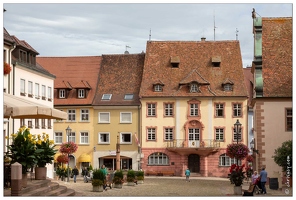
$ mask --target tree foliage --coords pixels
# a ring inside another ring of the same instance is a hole
[[[283,171],[287,171],[287,170],[290,165],[291,168],[292,164],[292,140],[288,140],[288,141],[283,142],[281,147],[277,147],[279,148],[275,149],[274,156],[272,156],[272,157],[277,165],[281,166]]]

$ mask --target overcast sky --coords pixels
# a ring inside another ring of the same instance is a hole
[[[206,40],[239,40],[240,44],[244,68],[245,67],[252,64],[253,56],[253,44],[252,21],[251,13],[254,7],[258,16],[265,17],[292,17],[293,13],[293,4],[289,3],[257,4],[253,3],[243,4],[236,4],[232,3],[224,4],[181,3],[172,1],[174,3],[142,3],[138,4],[132,3],[68,3],[64,4],[58,3],[43,3],[39,4],[35,3],[3,3],[3,8],[7,10],[3,14],[3,25],[11,35],[15,35],[16,37],[29,43],[39,54],[39,56],[96,56],[104,54],[122,54],[126,49],[132,54],[137,53],[146,52],[146,44],[148,40],[157,41],[200,41],[200,37],[206,37]]]

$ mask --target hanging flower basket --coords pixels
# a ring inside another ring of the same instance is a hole
[[[231,158],[235,158],[239,160],[242,160],[247,157],[249,152],[249,148],[245,145],[242,143],[234,143],[232,144],[228,144],[227,147],[226,152],[227,156],[229,156]]]
[[[4,62],[4,68],[3,66],[4,70],[4,75],[6,75],[10,73],[11,69],[10,65],[8,63]]]
[[[246,158],[246,161],[249,162],[253,162],[253,157],[250,155],[249,154]]]
[[[62,154],[57,157],[57,162],[60,163],[68,163],[69,159],[67,154]]]
[[[232,165],[231,166],[229,172],[231,173],[230,178],[229,177],[231,184],[234,184],[236,186],[241,186],[243,183],[244,178],[245,180],[245,171],[243,171],[243,170],[245,166],[244,164],[241,166],[234,164]]]
[[[70,142],[66,142],[62,144],[59,150],[61,153],[68,154],[72,154],[76,152],[78,148],[78,145],[71,141]]]

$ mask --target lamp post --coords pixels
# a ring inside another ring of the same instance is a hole
[[[69,137],[71,133],[71,131],[72,129],[68,126],[66,130],[66,131],[68,142],[69,144]],[[69,182],[69,160],[70,162],[69,158],[69,154],[68,152],[68,156],[67,171],[67,182]]]
[[[239,122],[238,118],[236,122],[234,125],[235,128],[234,129],[236,133],[236,140],[238,145],[238,139],[239,141],[238,136],[241,131],[241,125],[243,125]],[[238,166],[238,158],[236,158],[236,163]]]
[[[255,138],[252,138],[252,142],[251,140],[250,144],[252,151],[258,154],[259,154],[259,151],[255,149]]]

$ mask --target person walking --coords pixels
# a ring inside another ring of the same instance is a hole
[[[262,191],[261,193],[266,194],[266,189],[265,185],[267,181],[267,172],[265,171],[265,167],[262,167],[262,169],[260,173],[260,177],[261,181],[260,179],[261,183]]]
[[[186,182],[190,182],[189,178],[190,176],[190,171],[188,167],[185,172],[186,180]]]
[[[84,167],[82,171],[82,174],[84,178],[84,183],[87,183],[88,181],[87,176],[88,178],[88,172],[87,167]]]
[[[102,165],[101,167],[101,171],[102,170],[105,177],[105,179],[103,187],[104,190],[107,191],[106,186],[107,188],[107,176],[108,172],[106,167],[104,166],[106,165]]]
[[[77,168],[77,166],[75,166],[72,171],[73,176],[74,180],[74,183],[76,183],[76,179],[78,174],[79,174],[79,172]]]

